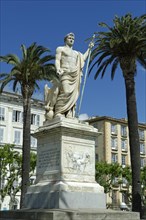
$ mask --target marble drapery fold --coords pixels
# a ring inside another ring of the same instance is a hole
[[[82,70],[85,62],[83,56],[84,55],[79,52],[78,51],[77,65],[76,69],[74,71],[70,72],[64,72],[64,73],[61,77],[61,82],[65,81],[65,82],[68,86],[68,93],[64,93],[63,89],[60,86],[60,90],[57,98],[56,103],[54,107],[55,116],[59,115],[60,114],[64,114],[68,117],[74,117],[75,113],[75,107],[78,97],[79,97],[81,80],[82,74]]]

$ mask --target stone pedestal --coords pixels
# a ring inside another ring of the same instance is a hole
[[[0,211],[0,220],[140,220],[140,217],[139,213],[135,212],[118,211],[108,210],[104,209],[104,210],[97,209],[96,211],[94,210],[69,210],[56,210],[50,209],[52,210],[44,209],[35,209],[31,210],[20,210]]]
[[[34,135],[37,138],[38,142],[36,181],[35,185],[29,187],[25,200],[26,208],[33,209],[43,208],[46,209],[87,209],[106,208],[104,189],[95,180],[95,138],[97,135],[97,129],[87,123],[80,122],[78,119],[68,119],[63,117],[59,117],[47,122],[43,126],[38,129]]]

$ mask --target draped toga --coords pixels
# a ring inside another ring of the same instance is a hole
[[[81,81],[82,71],[84,64],[83,54],[82,54],[79,52],[78,51],[77,64],[76,68],[74,71],[70,72],[65,72],[61,77],[61,83],[64,82],[68,85],[68,92],[66,95],[61,87],[60,86],[60,90],[54,108],[55,115],[62,114],[68,115],[67,114],[71,109],[73,115],[73,113],[73,109],[75,106],[79,95],[80,89],[80,85]],[[72,114],[72,118],[73,116]]]

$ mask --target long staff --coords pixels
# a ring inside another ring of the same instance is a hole
[[[83,98],[84,91],[87,77],[89,65],[91,53],[91,48],[88,49],[90,49],[89,52],[87,62],[85,73],[84,80],[82,88],[80,101],[78,109],[77,118],[79,115],[80,111]],[[91,43],[94,43],[95,33],[92,38]]]

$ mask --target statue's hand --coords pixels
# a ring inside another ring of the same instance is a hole
[[[90,42],[88,46],[90,50],[91,49],[94,47],[94,43],[92,42]]]

